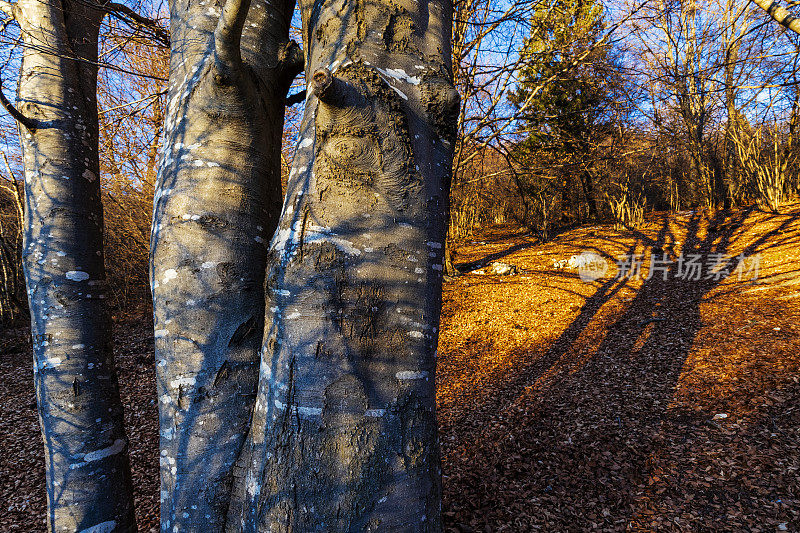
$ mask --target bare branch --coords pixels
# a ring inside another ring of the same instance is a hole
[[[291,107],[306,100],[306,89],[297,93],[288,96],[285,103],[286,107]]]
[[[13,118],[27,129],[33,131],[36,127],[36,121],[27,117],[18,110],[7,98],[2,90],[2,80],[0,77],[0,103]]]
[[[304,68],[304,53],[300,46],[293,40],[283,43],[278,52],[278,58],[279,64],[285,75],[289,80],[293,80]]]
[[[15,12],[15,5],[5,0],[0,0],[0,10],[7,18],[12,19],[16,19]]]
[[[217,61],[229,69],[238,69],[242,61],[240,44],[243,27],[250,7],[250,0],[226,0],[217,26],[215,30],[215,53]]]
[[[103,8],[110,14],[115,16],[132,26],[136,26],[143,27],[151,31],[157,40],[165,46],[169,47],[170,43],[170,37],[168,32],[156,21],[143,16],[137,13],[127,6],[114,2],[103,3]]]
[[[314,73],[311,80],[311,86],[313,93],[320,101],[333,106],[341,105],[346,98],[348,85],[344,80],[334,77],[327,68],[323,68]]]

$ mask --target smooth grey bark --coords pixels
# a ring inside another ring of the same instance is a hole
[[[49,531],[136,531],[126,436],[123,426],[123,414],[113,359],[110,316],[104,301],[107,289],[102,245],[103,223],[99,175],[97,102],[96,98],[98,33],[103,14],[93,3],[62,0],[20,0],[14,4],[2,3],[2,12],[18,21],[24,45],[16,109],[4,98],[4,104],[19,122],[25,174],[25,228],[23,262],[31,315],[36,393],[45,448],[48,509],[47,519]]]
[[[285,96],[292,80],[302,67],[302,56],[297,45],[288,41],[289,24],[294,7],[293,0],[230,0],[221,7],[216,1],[171,1],[171,44],[170,81],[163,148],[155,193],[150,272],[154,306],[157,374],[161,435],[161,530],[219,532],[225,523],[235,462],[248,430],[257,382],[259,351],[263,331],[266,245],[276,225],[281,204],[280,155]]]
[[[800,20],[793,15],[786,9],[778,5],[775,0],[752,0],[754,4],[755,4],[767,13],[774,20],[783,26],[795,33],[800,34]]]
[[[267,315],[257,397],[251,430],[239,461],[227,530],[287,532],[334,531],[439,531],[441,487],[435,409],[435,356],[440,310],[446,213],[459,99],[452,82],[450,40],[452,9],[450,0],[412,1],[317,0],[301,2],[307,80],[311,80],[301,131],[278,231],[270,244],[267,289]]]

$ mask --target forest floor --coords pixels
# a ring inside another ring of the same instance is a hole
[[[641,229],[617,231],[608,226],[580,227],[543,244],[521,230],[490,228],[456,247],[456,263],[471,271],[445,282],[439,355],[438,398],[444,481],[444,518],[447,532],[603,531],[800,531],[800,205],[791,205],[779,216],[748,209],[727,215],[695,212],[651,216]],[[34,531],[42,528],[44,475],[30,368],[29,342],[24,328],[2,332],[0,360],[0,531]],[[157,517],[157,427],[151,328],[147,318],[120,320],[116,328],[117,357],[129,431],[141,531],[153,528]],[[553,267],[555,262],[589,251],[609,261],[606,275],[593,281],[581,271]],[[618,256],[643,254],[641,276],[619,276]],[[647,280],[651,255],[669,253],[674,263]],[[701,279],[677,275],[679,256],[701,266]],[[516,266],[516,275],[494,275],[484,266],[498,260]],[[739,254],[746,256],[744,271],[734,271]],[[758,262],[759,274],[747,270]]]

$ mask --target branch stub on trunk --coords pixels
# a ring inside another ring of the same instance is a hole
[[[311,83],[314,93],[321,102],[331,105],[341,105],[344,99],[346,83],[342,80],[333,76],[326,67],[315,72],[312,77]]]

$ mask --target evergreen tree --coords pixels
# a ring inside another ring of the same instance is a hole
[[[541,5],[532,17],[531,33],[520,50],[524,66],[518,75],[518,86],[509,97],[510,103],[518,110],[520,141],[515,151],[515,158],[531,171],[525,182],[533,196],[549,195],[551,200],[560,193],[562,219],[568,222],[580,217],[581,210],[576,208],[574,200],[581,197],[585,199],[590,217],[597,217],[593,162],[599,142],[609,137],[616,112],[616,95],[621,84],[616,64],[607,41],[603,7],[597,0],[560,0],[554,5]],[[578,183],[582,191],[575,190]]]

